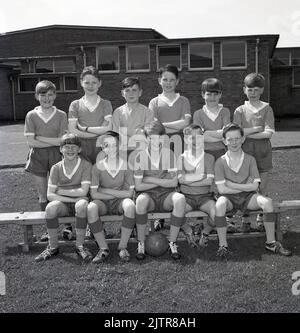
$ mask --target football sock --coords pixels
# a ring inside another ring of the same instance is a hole
[[[57,248],[58,246],[58,229],[48,229],[49,240],[49,244],[51,248]]]
[[[169,241],[172,242],[176,242],[176,240],[178,236],[180,229],[181,228],[173,225],[170,225],[170,234]]]
[[[127,248],[128,241],[131,235],[132,231],[133,230],[122,226],[121,229],[121,237],[118,248],[120,249],[124,249]]]

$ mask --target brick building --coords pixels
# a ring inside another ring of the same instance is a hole
[[[56,106],[67,112],[70,102],[82,95],[79,82],[79,75],[84,65],[94,65],[101,71],[103,83],[99,95],[110,100],[115,108],[124,103],[120,93],[120,81],[127,76],[137,76],[141,79],[143,90],[142,103],[148,105],[149,101],[160,92],[157,80],[159,67],[168,63],[176,64],[180,70],[180,82],[178,91],[190,100],[193,112],[203,105],[199,84],[207,77],[218,77],[224,84],[222,103],[232,111],[243,102],[242,83],[246,74],[255,71],[262,73],[266,79],[266,86],[263,99],[268,102],[272,96],[271,89],[274,85],[270,82],[270,62],[280,35],[259,35],[201,38],[168,39],[153,29],[65,26],[56,25],[8,33],[0,36],[0,120],[23,120],[27,112],[37,105],[34,99],[34,87],[40,79],[50,79],[57,85],[57,95]]]

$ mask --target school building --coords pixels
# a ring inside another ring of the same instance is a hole
[[[244,102],[242,86],[245,75],[256,70],[266,77],[266,87],[262,99],[271,103],[277,118],[291,114],[296,115],[300,105],[300,48],[281,49],[276,47],[280,35],[258,35],[169,39],[153,29],[53,25],[48,26],[0,34],[0,121],[9,120],[23,120],[27,112],[35,107],[37,103],[34,98],[34,87],[39,80],[48,79],[56,83],[57,91],[56,106],[67,112],[71,101],[82,96],[79,79],[82,68],[87,65],[94,65],[102,72],[102,86],[99,93],[102,97],[110,100],[115,108],[124,103],[120,93],[120,83],[126,76],[139,76],[144,91],[140,102],[148,106],[149,100],[161,92],[157,81],[159,67],[169,63],[178,66],[180,74],[179,92],[190,100],[193,113],[203,105],[200,88],[201,81],[209,77],[217,77],[225,84],[221,102],[233,112],[237,106]]]

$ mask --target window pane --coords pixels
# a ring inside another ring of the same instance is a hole
[[[35,91],[35,87],[38,82],[38,78],[19,78],[20,93],[21,92],[33,92]]]
[[[53,72],[53,61],[51,60],[37,60],[35,63],[35,68],[36,73],[48,73]]]
[[[177,68],[181,68],[180,56],[180,46],[160,46],[158,50],[158,55],[159,59],[158,63],[159,67],[162,67],[168,64],[169,64],[179,67]]]
[[[292,53],[292,65],[300,65],[300,49],[296,49],[291,51]]]
[[[58,60],[54,60],[55,72],[72,72],[76,71],[75,64],[74,60],[70,59],[66,59],[62,60],[63,59],[56,59]]]
[[[245,52],[245,42],[223,42],[222,45],[222,67],[245,67],[246,65]]]
[[[293,84],[299,86],[300,86],[300,67],[294,67],[293,70]]]
[[[65,76],[65,90],[67,91],[71,90],[75,90],[79,89],[77,87],[77,78],[74,76]]]
[[[40,77],[40,81],[45,80],[46,80],[50,81],[55,84],[57,92],[58,91],[62,90],[61,87],[60,81],[60,77],[50,76],[48,77]]]
[[[191,44],[189,45],[190,55],[190,68],[212,68],[213,66],[212,51],[212,44],[210,43],[199,43],[195,44]]]
[[[128,46],[127,49],[127,70],[148,70],[150,69],[149,62],[149,47],[145,45],[138,45],[136,46]]]
[[[273,65],[278,66],[282,66],[289,65],[290,50],[275,50],[273,57],[272,64]]]
[[[98,69],[102,71],[109,70],[119,70],[119,49],[120,48],[112,46],[114,47],[102,47],[97,50],[99,50],[98,55]]]

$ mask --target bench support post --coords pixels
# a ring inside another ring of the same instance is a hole
[[[24,243],[22,245],[22,251],[25,252],[29,252],[30,246],[32,246],[33,242],[33,226],[31,225],[26,225],[25,224],[23,233]]]

